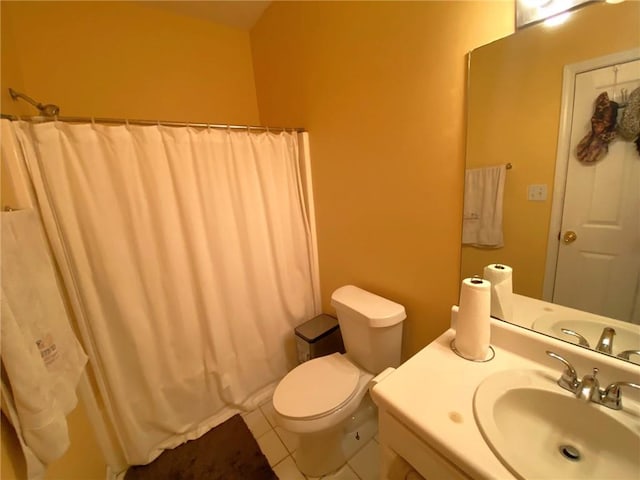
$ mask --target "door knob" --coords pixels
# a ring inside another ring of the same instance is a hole
[[[569,244],[574,242],[577,238],[577,234],[573,231],[568,231],[564,233],[563,237],[563,241],[565,244]]]

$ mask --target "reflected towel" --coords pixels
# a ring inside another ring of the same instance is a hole
[[[66,416],[77,404],[75,389],[87,359],[71,329],[57,284],[53,267],[37,215],[33,210],[2,212],[2,291],[1,308],[2,360],[9,384],[12,395],[2,401],[11,402],[8,414],[23,445],[29,478],[40,478],[43,468],[36,461],[47,464],[58,458],[67,450],[69,443]]]
[[[463,227],[462,244],[495,248],[503,247],[503,233],[502,229],[503,215],[503,198],[506,173],[506,165],[499,166],[467,169],[465,173],[465,190],[463,215]]]

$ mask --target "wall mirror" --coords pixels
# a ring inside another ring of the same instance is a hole
[[[640,351],[640,186],[640,156],[633,141],[617,138],[589,164],[577,160],[576,145],[591,132],[595,101],[599,94],[606,91],[609,99],[623,106],[640,84],[640,2],[625,2],[617,4],[593,3],[571,13],[562,25],[549,26],[541,22],[470,52],[466,169],[511,164],[504,185],[503,216],[504,246],[498,249],[462,245],[462,278],[482,274],[485,264],[502,263],[513,267],[513,289],[519,299],[530,303],[537,314],[523,317],[514,311],[514,323],[594,349],[606,327],[614,327],[613,349],[610,353],[616,356],[624,351]],[[600,226],[603,234],[617,233],[620,223],[631,230],[628,241],[615,236],[606,239],[600,234],[598,247],[582,244],[586,236],[584,225],[576,225],[577,241],[570,234],[564,243],[561,236],[574,230],[561,223],[570,216],[564,209],[576,203],[589,208],[588,218],[579,221]],[[626,244],[626,259],[615,269],[610,266],[613,246]],[[572,183],[576,179],[589,186],[587,194],[581,193],[569,203],[569,195],[575,188]],[[564,270],[555,268],[564,263],[564,246],[573,256]],[[640,353],[627,353],[627,360],[640,364]],[[570,286],[568,294],[560,295],[557,286]],[[565,69],[568,65],[573,68],[568,81]],[[558,306],[557,312],[540,299]],[[620,210],[620,202],[626,202],[626,210]],[[602,303],[611,304],[602,312]]]

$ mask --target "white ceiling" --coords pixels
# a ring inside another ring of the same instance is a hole
[[[271,2],[268,0],[229,0],[225,1],[217,0],[193,1],[186,0],[182,1],[175,1],[164,1],[142,2],[144,5],[167,10],[180,14],[194,17],[245,30],[250,30]]]

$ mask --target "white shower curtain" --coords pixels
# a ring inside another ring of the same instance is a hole
[[[105,405],[129,464],[147,464],[164,449],[198,436],[240,409],[253,408],[263,392],[288,371],[295,357],[292,327],[318,313],[313,240],[301,188],[297,135],[204,129],[80,124],[12,122],[21,143],[56,260],[62,272]]]

